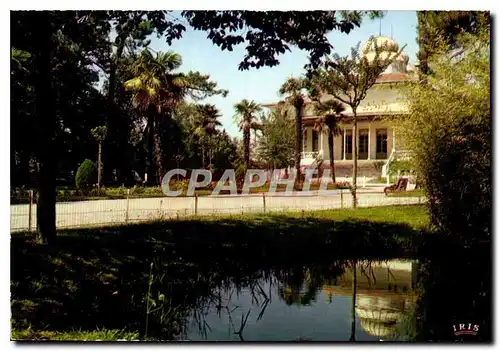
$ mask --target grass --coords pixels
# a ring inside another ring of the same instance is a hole
[[[191,309],[216,286],[230,277],[252,276],[264,270],[295,267],[299,265],[329,265],[333,259],[363,258],[382,259],[415,257],[427,241],[434,241],[435,235],[427,231],[428,219],[424,206],[393,206],[385,207],[259,215],[245,215],[201,218],[91,229],[67,230],[59,231],[55,241],[48,246],[36,244],[29,234],[11,236],[11,300],[13,335],[21,339],[42,337],[61,338],[77,337],[73,330],[79,330],[81,338],[94,336],[96,328],[109,331],[111,336],[117,329],[129,334],[120,334],[119,338],[139,332],[139,338],[144,338],[144,326],[150,267],[154,262],[155,270],[151,296],[155,299],[155,309],[161,308],[161,314],[150,315],[148,337],[168,339],[182,331]]]
[[[127,341],[138,340],[139,336],[138,332],[128,332],[120,330],[105,330],[107,329],[92,331],[87,331],[73,330],[61,332],[53,331],[34,331],[29,328],[24,330],[13,330],[11,333],[11,340],[18,341],[39,341],[43,340],[52,341]]]

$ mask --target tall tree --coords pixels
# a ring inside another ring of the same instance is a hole
[[[110,133],[108,145],[108,155],[125,154],[128,148],[129,120],[129,114],[123,110],[123,106],[119,102],[121,92],[119,88],[120,78],[128,69],[130,64],[128,58],[139,50],[148,46],[152,35],[156,35],[158,38],[163,37],[167,44],[171,45],[172,41],[181,37],[186,28],[180,23],[174,23],[169,17],[170,11],[146,11],[96,11],[92,16],[100,15],[105,17],[116,35],[108,37],[107,47],[109,51],[105,59],[96,59],[97,63],[107,77],[106,88],[108,108],[106,118],[106,124]],[[110,157],[109,161],[123,174],[127,167],[123,158]],[[103,26],[102,22],[96,25]]]
[[[125,88],[133,92],[133,104],[146,113],[148,135],[152,137],[154,152],[154,157],[157,173],[157,181],[160,185],[165,172],[163,158],[163,152],[161,144],[162,118],[166,117],[184,97],[184,90],[183,88],[186,83],[182,75],[172,73],[172,71],[180,67],[182,62],[181,56],[173,52],[157,53],[155,57],[148,49],[142,51],[140,55],[131,68],[134,77],[124,83]],[[151,170],[147,170],[150,176]]]
[[[92,129],[91,132],[94,138],[97,140],[98,144],[98,188],[100,189],[102,186],[102,171],[103,167],[102,160],[102,143],[105,139],[107,134],[107,127],[105,126],[99,126]]]
[[[334,153],[334,137],[341,134],[341,130],[339,124],[343,117],[342,112],[346,111],[344,105],[336,100],[329,100],[322,102],[318,101],[315,105],[315,109],[320,116],[315,122],[314,129],[321,133],[326,129],[328,137],[330,168],[330,174],[332,178],[332,182],[336,182],[335,174]]]
[[[39,242],[50,242],[55,236],[55,182],[63,150],[67,150],[68,128],[64,125],[70,123],[74,109],[86,105],[77,103],[93,95],[91,86],[97,78],[92,69],[90,57],[102,51],[100,45],[107,32],[81,21],[89,12],[61,11],[32,11],[30,12],[11,12],[12,47],[30,54],[32,58],[33,90],[27,94],[33,96],[34,114],[31,123],[36,135],[30,142],[38,167],[37,234]]]
[[[155,56],[145,48],[131,67],[134,77],[124,83],[125,88],[133,92],[133,103],[147,115],[147,128],[151,133],[153,141],[154,155],[156,166],[157,183],[160,184],[165,173],[163,149],[161,135],[165,119],[170,119],[177,105],[187,97],[198,100],[217,94],[227,96],[227,90],[216,89],[216,83],[209,80],[209,76],[194,72],[186,74],[172,72],[181,66],[182,60],[179,54],[171,52],[162,53],[158,52]]]
[[[307,91],[310,87],[308,78],[303,77],[297,78],[291,77],[280,87],[279,94],[285,97],[284,103],[288,104],[294,108],[295,112],[295,136],[296,140],[295,145],[295,159],[296,183],[300,182],[302,177],[300,165],[301,161],[301,155],[303,147],[303,135],[302,120],[307,97]]]
[[[255,102],[244,99],[238,103],[234,106],[236,114],[235,117],[235,121],[238,123],[239,129],[243,131],[244,157],[245,168],[248,170],[250,167],[250,140],[251,130],[261,127],[257,120],[257,114],[262,108]]]
[[[109,133],[107,145],[129,144],[119,138],[128,138],[130,130],[122,132],[122,124],[128,124],[127,113],[119,113],[121,120],[114,123],[115,110],[121,107],[116,101],[117,79],[120,73],[120,66],[126,70],[128,65],[119,65],[126,48],[139,48],[148,44],[147,33],[163,36],[168,43],[182,35],[186,28],[167,11],[83,11],[35,12],[11,12],[12,46],[32,54],[34,71],[39,76],[35,79],[49,77],[44,83],[36,83],[33,87],[37,116],[52,116],[56,119],[56,113],[49,113],[52,108],[57,110],[57,104],[65,100],[62,93],[55,105],[55,95],[50,99],[44,99],[49,93],[49,84],[60,89],[60,84],[52,79],[54,72],[61,66],[57,59],[63,57],[62,52],[71,53],[71,61],[75,67],[95,71],[97,66],[108,76],[107,89],[108,108],[105,112]],[[233,46],[244,41],[248,41],[246,64],[240,65],[240,70],[251,67],[272,66],[278,64],[277,56],[289,50],[288,45],[296,45],[301,49],[311,52],[311,60],[315,62],[332,48],[326,36],[330,30],[339,30],[347,33],[361,23],[361,18],[369,12],[271,12],[226,11],[220,12],[186,11],[182,14],[195,29],[209,31],[209,38],[223,49],[232,50]],[[62,124],[47,120],[36,120],[43,128],[36,128],[39,137],[31,139],[40,165],[39,184],[39,202],[40,230],[47,234],[39,234],[45,238],[55,235],[55,203],[51,198],[55,192],[55,181],[51,180],[57,176],[57,163],[47,159],[51,157],[57,159],[66,148],[58,147],[52,152],[50,143],[45,141],[56,139],[54,133],[75,142],[71,133],[57,130]],[[191,78],[199,83],[204,79],[206,89],[209,79],[194,72]],[[242,30],[244,26],[252,29],[246,34],[233,35],[235,30]],[[61,110],[67,121],[71,121],[71,111]],[[28,160],[27,152],[16,152],[18,156]],[[37,26],[42,19],[47,29]],[[90,125],[99,125],[101,121],[93,121]],[[80,133],[89,135],[87,127]],[[107,156],[112,157],[117,153],[107,152]],[[370,12],[369,15],[380,15],[380,12]],[[73,79],[73,83],[80,83],[81,79]],[[82,152],[89,148],[79,147]],[[76,100],[83,101],[75,94]],[[56,58],[51,61],[47,57]]]
[[[443,44],[451,50],[458,49],[459,42],[458,38],[460,34],[465,33],[477,34],[481,30],[490,24],[490,16],[488,12],[476,11],[417,11],[418,29],[418,38],[419,50],[418,55],[420,67],[420,72],[424,75],[431,73],[428,62],[436,54],[442,51]]]
[[[434,72],[426,77],[428,84],[412,84],[404,91],[409,108],[409,114],[395,121],[404,143],[413,152],[415,165],[422,178],[423,187],[429,200],[428,203],[431,222],[442,232],[469,245],[477,244],[481,240],[489,240],[491,233],[491,199],[492,194],[491,179],[492,132],[490,74],[490,29],[486,27],[478,34],[472,35],[468,34],[458,39],[465,50],[463,55],[457,59],[449,60],[447,45],[441,47],[441,55],[435,55],[430,62]]]
[[[295,129],[295,123],[293,115],[288,114],[286,109],[275,108],[270,112],[263,122],[262,135],[258,147],[258,156],[270,169],[278,169],[287,168],[294,165],[295,147],[295,139],[294,135]]]
[[[211,168],[213,156],[213,146],[212,139],[217,131],[217,127],[222,125],[218,119],[221,115],[214,105],[205,104],[207,105],[198,105],[198,113],[195,119],[195,128],[194,133],[200,137],[202,145],[202,151],[203,167]],[[205,156],[209,157],[208,158],[208,164],[205,163]]]
[[[351,49],[351,55],[347,56],[333,55],[333,58],[327,58],[323,64],[323,66],[314,73],[313,84],[314,90],[331,95],[339,101],[351,107],[352,112],[353,138],[353,182],[351,189],[353,200],[353,207],[357,207],[357,195],[356,197],[357,183],[358,153],[357,140],[357,110],[360,104],[365,98],[368,91],[375,83],[380,74],[385,71],[390,64],[400,55],[404,47],[400,49],[390,46],[387,42],[377,43],[376,39],[372,37],[369,41],[366,49],[376,54],[372,57],[368,58],[359,48],[360,44]]]

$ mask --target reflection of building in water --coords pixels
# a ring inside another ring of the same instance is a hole
[[[356,314],[360,321],[361,327],[369,334],[379,337],[386,337],[392,333],[403,315],[413,307],[415,300],[412,290],[415,283],[415,263],[402,261],[391,261],[387,262],[360,262],[357,267],[357,283]],[[353,273],[352,269],[348,269],[337,281],[335,285],[326,286],[322,287],[328,294],[330,300],[332,295],[352,295],[352,289]]]
[[[368,293],[357,293],[356,314],[360,321],[361,327],[368,333],[374,336],[381,337],[385,337],[394,332],[397,324],[401,319],[405,312],[409,311],[412,307],[414,303],[413,295],[396,294],[389,292],[382,294],[372,295]]]

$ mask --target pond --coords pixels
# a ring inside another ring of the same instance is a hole
[[[409,314],[415,306],[415,295],[413,289],[415,282],[415,262],[409,261],[393,260],[391,261],[378,261],[342,262],[336,263],[321,272],[315,267],[299,267],[288,272],[275,272],[268,276],[248,282],[239,287],[232,283],[225,287],[217,287],[213,293],[213,300],[196,310],[189,318],[188,327],[184,336],[187,340],[206,341],[282,341],[291,340],[326,341],[377,341],[397,338],[398,327],[403,317]],[[353,301],[355,301],[354,326],[352,311]],[[356,273],[356,289],[353,288],[355,271]]]
[[[22,238],[13,238],[11,246],[11,294],[12,328],[19,330],[44,330],[62,332],[77,330],[121,330],[135,333],[140,340],[167,341],[177,340],[204,341],[328,341],[383,342],[398,341],[423,342],[432,341],[451,342],[467,338],[475,342],[492,341],[491,251],[488,245],[472,249],[453,244],[449,239],[433,235],[405,236],[409,228],[356,223],[358,231],[352,230],[352,225],[335,224],[335,236],[327,233],[332,224],[325,221],[323,231],[307,233],[308,222],[287,220],[287,226],[270,224],[232,226],[194,222],[192,231],[185,230],[186,224],[171,223],[167,237],[164,225],[157,225],[158,235],[145,236],[134,228],[114,236],[110,230],[99,235],[84,233],[59,237],[54,246],[37,245]],[[455,330],[462,325],[479,326],[476,335],[456,335]],[[311,221],[316,229],[324,223]],[[389,234],[397,230],[399,235]]]

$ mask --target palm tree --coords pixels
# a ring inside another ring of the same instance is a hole
[[[238,103],[234,107],[236,112],[235,116],[235,120],[239,127],[239,129],[243,131],[244,157],[244,161],[246,170],[250,167],[250,138],[251,130],[261,129],[261,124],[257,122],[257,118],[256,113],[261,111],[261,107],[255,102],[244,99]]]
[[[98,142],[98,188],[100,189],[102,186],[102,163],[101,159],[102,153],[102,143],[106,137],[107,135],[107,127],[105,126],[99,126],[92,129],[91,132],[94,137]]]
[[[180,67],[182,62],[181,55],[169,51],[165,53],[159,52],[154,56],[148,49],[144,49],[140,54],[131,67],[130,70],[134,77],[124,83],[125,89],[133,92],[132,103],[146,114],[147,124],[146,130],[153,136],[154,150],[154,156],[157,169],[157,177],[159,185],[165,172],[164,168],[163,155],[161,141],[161,126],[162,118],[169,117],[171,112],[175,107],[184,97],[186,93],[186,85],[185,76],[179,73],[172,73],[172,71]]]
[[[197,115],[194,121],[194,133],[200,138],[202,146],[202,158],[203,166],[207,167],[205,160],[206,151],[209,150],[208,160],[209,160],[208,168],[210,168],[212,160],[212,154],[211,143],[213,135],[217,132],[217,127],[222,125],[218,119],[221,115],[215,106],[207,104],[205,105],[198,105],[197,110]]]
[[[346,110],[343,104],[336,100],[328,100],[324,102],[319,102],[315,105],[315,109],[320,116],[315,122],[315,126],[314,127],[316,131],[321,132],[325,129],[327,130],[329,151],[330,167],[330,172],[332,179],[332,183],[336,182],[335,176],[334,157],[334,137],[340,135],[342,131],[339,126],[339,122],[342,116],[342,112]]]
[[[299,78],[290,77],[281,87],[279,90],[279,94],[285,97],[285,103],[292,106],[295,110],[296,142],[295,157],[296,183],[301,181],[300,163],[301,159],[303,135],[302,120],[303,110],[306,102],[307,96],[304,91],[309,88],[309,80],[303,77]]]

